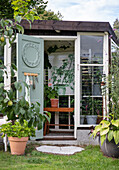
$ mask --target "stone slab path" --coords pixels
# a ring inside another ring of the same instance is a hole
[[[59,155],[71,155],[77,152],[80,152],[84,150],[85,149],[80,147],[74,146],[60,146],[62,147],[58,146],[51,146],[43,145],[39,147],[36,147],[36,150],[44,153],[61,154]]]

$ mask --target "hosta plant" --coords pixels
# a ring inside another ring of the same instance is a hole
[[[114,120],[114,115],[111,114],[108,116],[107,117],[108,120],[102,120],[99,125],[96,126],[91,135],[92,137],[92,134],[95,138],[98,133],[100,134],[101,145],[103,145],[103,144],[106,139],[107,138],[109,142],[113,139],[114,139],[116,145],[117,144],[119,143],[119,119]]]

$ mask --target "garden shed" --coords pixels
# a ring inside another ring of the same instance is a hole
[[[88,135],[91,126],[94,126],[100,122],[106,115],[108,110],[107,105],[109,98],[108,96],[102,96],[101,87],[101,83],[103,79],[103,75],[107,76],[109,73],[109,66],[111,62],[111,43],[115,44],[115,45],[119,43],[112,28],[108,22],[94,22],[72,21],[57,21],[47,20],[39,21],[41,20],[32,22],[31,30],[29,27],[29,23],[26,21],[22,21],[21,23],[25,31],[24,35],[18,34],[16,41],[10,49],[8,42],[4,49],[4,63],[8,66],[12,62],[16,63],[18,67],[18,72],[15,76],[19,79],[25,80],[26,75],[29,75],[31,87],[30,94],[31,100],[32,102],[39,101],[41,105],[41,113],[43,110],[51,112],[51,119],[50,123],[45,123],[43,131],[37,131],[36,139],[71,139],[77,139],[79,144],[83,143],[84,144],[90,143]],[[48,95],[50,88],[57,88],[59,101],[58,107],[53,108],[51,107]],[[10,76],[6,79],[5,77],[5,84],[9,84],[10,80]],[[1,51],[0,58],[3,59],[3,54]],[[51,132],[55,134],[50,136]],[[9,58],[5,57],[9,55]],[[93,116],[93,122],[91,119]]]

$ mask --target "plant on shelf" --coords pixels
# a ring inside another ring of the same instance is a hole
[[[58,95],[58,91],[57,87],[52,88],[51,86],[45,85],[44,86],[44,105],[45,107],[50,106],[50,103],[52,104],[52,100],[53,101],[56,101],[56,106],[54,107],[58,107],[58,100],[59,102]],[[51,108],[52,106],[51,104]]]
[[[93,97],[89,97],[84,101],[85,105],[83,103],[82,108],[83,106],[82,110],[82,114],[83,112],[86,116],[87,122],[89,124],[96,124],[97,120],[97,117],[101,115],[102,109],[102,105],[99,99],[91,98]]]

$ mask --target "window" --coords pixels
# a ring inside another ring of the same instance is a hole
[[[103,72],[103,36],[98,36],[90,35],[92,36],[86,35],[81,35],[80,38],[80,76],[81,84],[80,93],[81,97],[80,110],[80,124],[95,124],[99,123],[99,119],[100,119],[99,115],[103,116],[102,115],[102,101],[101,84]],[[88,117],[95,117],[95,121],[94,122],[90,122],[88,119]]]

